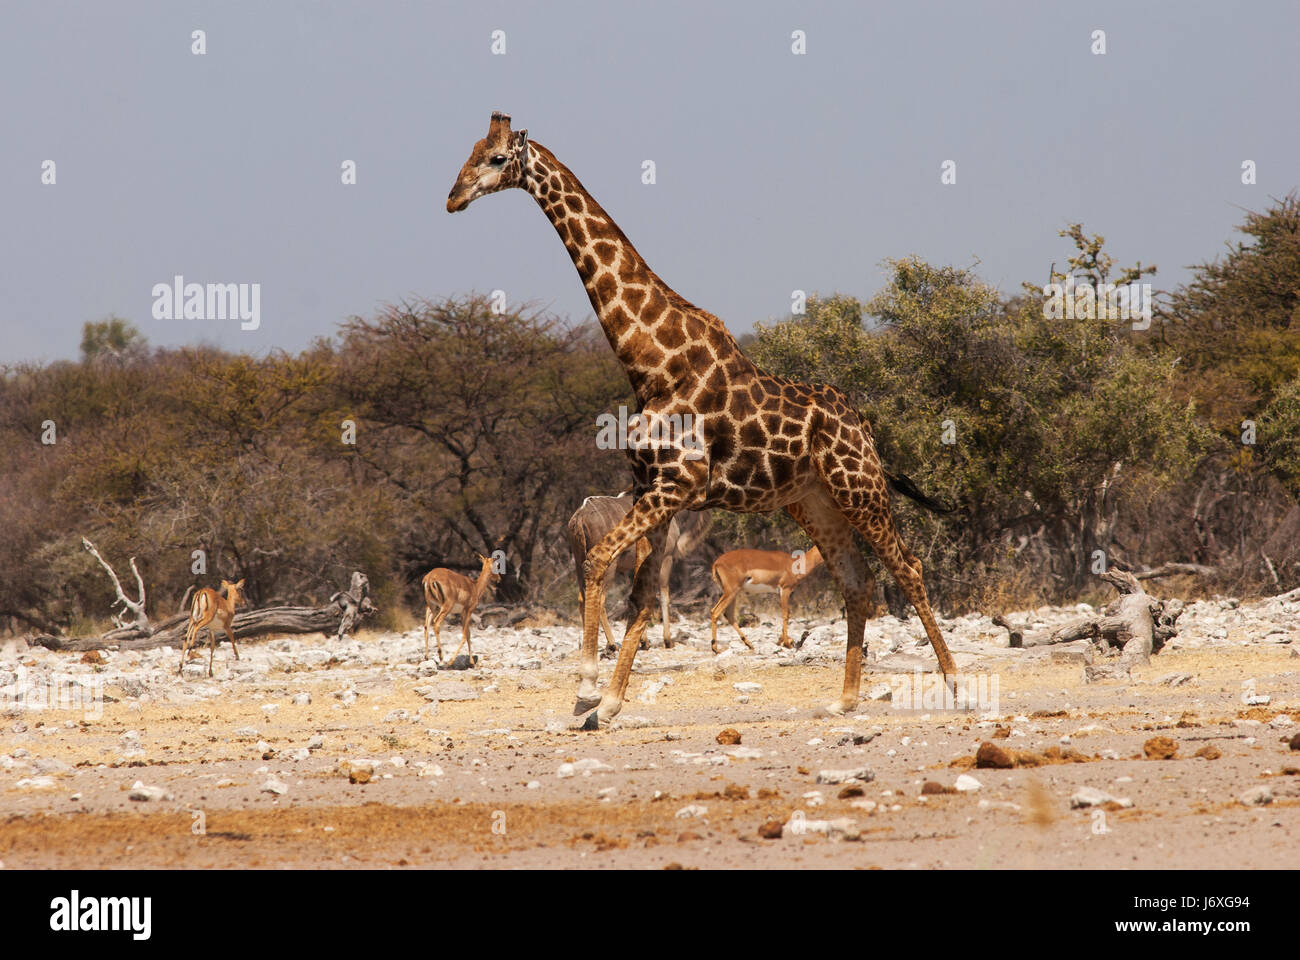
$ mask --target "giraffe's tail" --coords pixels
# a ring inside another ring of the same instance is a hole
[[[900,473],[896,474],[882,467],[883,472],[890,486],[896,491],[932,511],[938,513],[951,513],[955,511],[955,507],[931,497],[921,492],[910,478]]]

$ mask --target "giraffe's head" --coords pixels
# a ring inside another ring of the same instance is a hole
[[[509,115],[493,112],[487,136],[476,143],[449,194],[446,206],[448,212],[457,212],[464,209],[478,197],[513,187],[523,187],[527,154],[527,130],[512,132]]]

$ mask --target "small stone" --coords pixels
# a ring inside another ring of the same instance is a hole
[[[1134,806],[1129,798],[1117,798],[1096,788],[1084,786],[1078,789],[1071,797],[1070,803],[1072,809],[1076,809],[1115,803],[1122,807],[1128,808]]]
[[[319,734],[315,734],[307,741],[307,748],[310,750],[314,750],[323,748],[325,741],[324,735]]]
[[[1237,799],[1239,803],[1249,806],[1254,805],[1263,805],[1272,804],[1274,797],[1272,790],[1267,786],[1262,785],[1250,789],[1239,795]]]
[[[233,736],[239,739],[257,739],[258,735],[258,731],[252,727],[245,726],[245,727],[238,728],[233,731]]]
[[[862,786],[855,784],[851,784],[843,787],[836,796],[842,800],[865,796],[865,790]]]
[[[860,768],[820,770],[815,781],[820,784],[841,784],[856,781],[871,782],[875,777],[874,771],[867,767]]]
[[[1162,760],[1175,758],[1178,748],[1177,742],[1168,736],[1157,736],[1149,739],[1143,744],[1143,751],[1148,760]]]
[[[261,788],[261,792],[268,793],[279,796],[287,793],[289,788],[286,784],[279,780],[271,778],[265,782]]]
[[[539,789],[541,786],[541,782],[535,780],[529,781],[526,785],[526,789],[534,790],[535,789]]]
[[[164,788],[145,784],[141,781],[136,781],[133,785],[129,794],[129,799],[133,801],[146,802],[164,801],[172,799],[172,794]]]
[[[741,735],[739,731],[733,728],[726,728],[717,734],[716,738],[716,742],[723,745],[737,745],[741,743]]]
[[[1199,758],[1203,758],[1207,760],[1215,760],[1222,757],[1222,752],[1215,744],[1206,744],[1196,751],[1193,756]]]
[[[310,705],[312,701],[310,693],[306,692],[301,692],[294,695],[291,699],[291,703],[296,706],[303,706]]]
[[[676,812],[675,817],[679,819],[686,819],[690,818],[701,817],[707,814],[707,808],[701,805],[693,804],[682,808]]]
[[[1008,769],[1015,767],[1014,758],[1004,750],[991,742],[986,741],[981,744],[976,754],[976,768],[985,768]]]
[[[374,765],[369,761],[343,761],[339,766],[340,772],[347,777],[352,784],[364,784],[370,782],[374,774]]]
[[[16,787],[23,789],[45,789],[54,787],[55,783],[53,778],[49,776],[36,776],[38,777],[23,778],[18,781]],[[138,799],[133,796],[132,799]]]
[[[567,762],[560,765],[556,772],[556,777],[561,779],[570,778],[575,775],[575,769],[573,764]]]
[[[921,792],[922,796],[956,793],[954,789],[934,781],[927,781],[922,785]]]
[[[1255,695],[1249,697],[1244,700],[1245,706],[1265,706],[1271,703],[1271,695]]]
[[[889,684],[884,682],[875,684],[871,687],[867,695],[868,699],[874,701],[886,701],[892,699],[892,689]]]
[[[733,688],[739,693],[744,694],[755,694],[761,692],[763,688],[761,683],[753,682],[740,682],[733,684]]]
[[[758,833],[760,838],[769,840],[780,839],[783,834],[784,825],[778,820],[769,820],[760,826]]]
[[[266,704],[261,707],[262,711],[269,716],[273,715],[279,711],[279,704]]]
[[[594,758],[585,758],[572,764],[574,771],[580,773],[585,776],[589,776],[593,773],[600,772],[608,772],[613,771],[614,767]]]
[[[982,788],[982,783],[974,777],[967,774],[958,775],[953,787],[959,792],[972,792],[977,791]]]

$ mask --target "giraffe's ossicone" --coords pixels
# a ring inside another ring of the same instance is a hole
[[[917,610],[944,675],[952,683],[956,668],[929,606],[919,560],[902,544],[891,517],[889,487],[913,496],[914,488],[883,472],[870,429],[840,390],[830,386],[804,384],[765,374],[746,358],[720,319],[684,300],[652,271],[614,221],[556,157],[521,131],[512,131],[509,115],[493,112],[487,136],[475,144],[447,199],[447,211],[459,212],[480,196],[511,188],[526,189],[547,215],[572,259],[607,338],[630,379],[644,422],[660,427],[626,448],[633,474],[634,508],[586,557],[586,598],[577,715],[590,712],[589,724],[607,723],[621,708],[635,655],[652,613],[655,583],[670,519],[683,509],[721,508],[742,513],[786,509],[817,545],[844,596],[848,623],[844,687],[832,712],[852,711],[858,703],[865,622],[874,608],[875,583],[852,538],[855,529],[865,537]],[[609,563],[644,535],[653,551],[637,572],[632,593],[632,617],[610,682],[602,696],[596,685],[602,587]]]

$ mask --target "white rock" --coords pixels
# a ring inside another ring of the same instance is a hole
[[[592,773],[613,771],[614,767],[594,758],[584,758],[571,765],[575,771],[589,777]]]
[[[53,778],[49,776],[37,776],[18,780],[16,786],[22,789],[44,789],[54,787],[55,783]]]
[[[301,706],[310,705],[312,701],[310,693],[306,692],[301,692],[294,695],[291,700],[291,703],[296,706]]]
[[[755,694],[761,692],[763,688],[761,683],[753,682],[740,682],[733,684],[733,688],[739,693],[744,694]]]
[[[869,782],[875,779],[875,773],[868,767],[858,767],[860,768],[836,769],[828,769],[819,771],[816,778],[816,783],[827,784],[840,784],[855,781]]]
[[[556,776],[561,779],[574,777],[575,773],[575,769],[573,763],[562,763],[556,772]]]
[[[888,683],[879,683],[871,687],[870,691],[867,691],[867,700],[893,700],[893,690]]]
[[[129,799],[133,801],[148,802],[169,800],[173,797],[169,791],[161,787],[149,785],[137,780],[133,785],[129,794]]]
[[[972,792],[977,791],[982,788],[982,784],[979,780],[972,776],[967,774],[957,776],[954,786],[957,791],[962,792]]]
[[[1271,804],[1275,798],[1270,787],[1262,785],[1250,789],[1239,795],[1237,799],[1241,804],[1249,806],[1254,805],[1264,805]]]
[[[278,796],[287,793],[289,788],[286,784],[279,780],[271,778],[265,782],[261,788],[261,792],[266,793],[270,793]]]
[[[1126,808],[1133,807],[1133,802],[1128,798],[1118,798],[1099,789],[1087,786],[1082,786],[1070,797],[1070,805],[1072,809],[1077,809],[1114,803]]]
[[[697,817],[701,817],[707,814],[707,808],[701,805],[696,804],[692,804],[678,810],[675,815],[676,818],[683,819]]]

